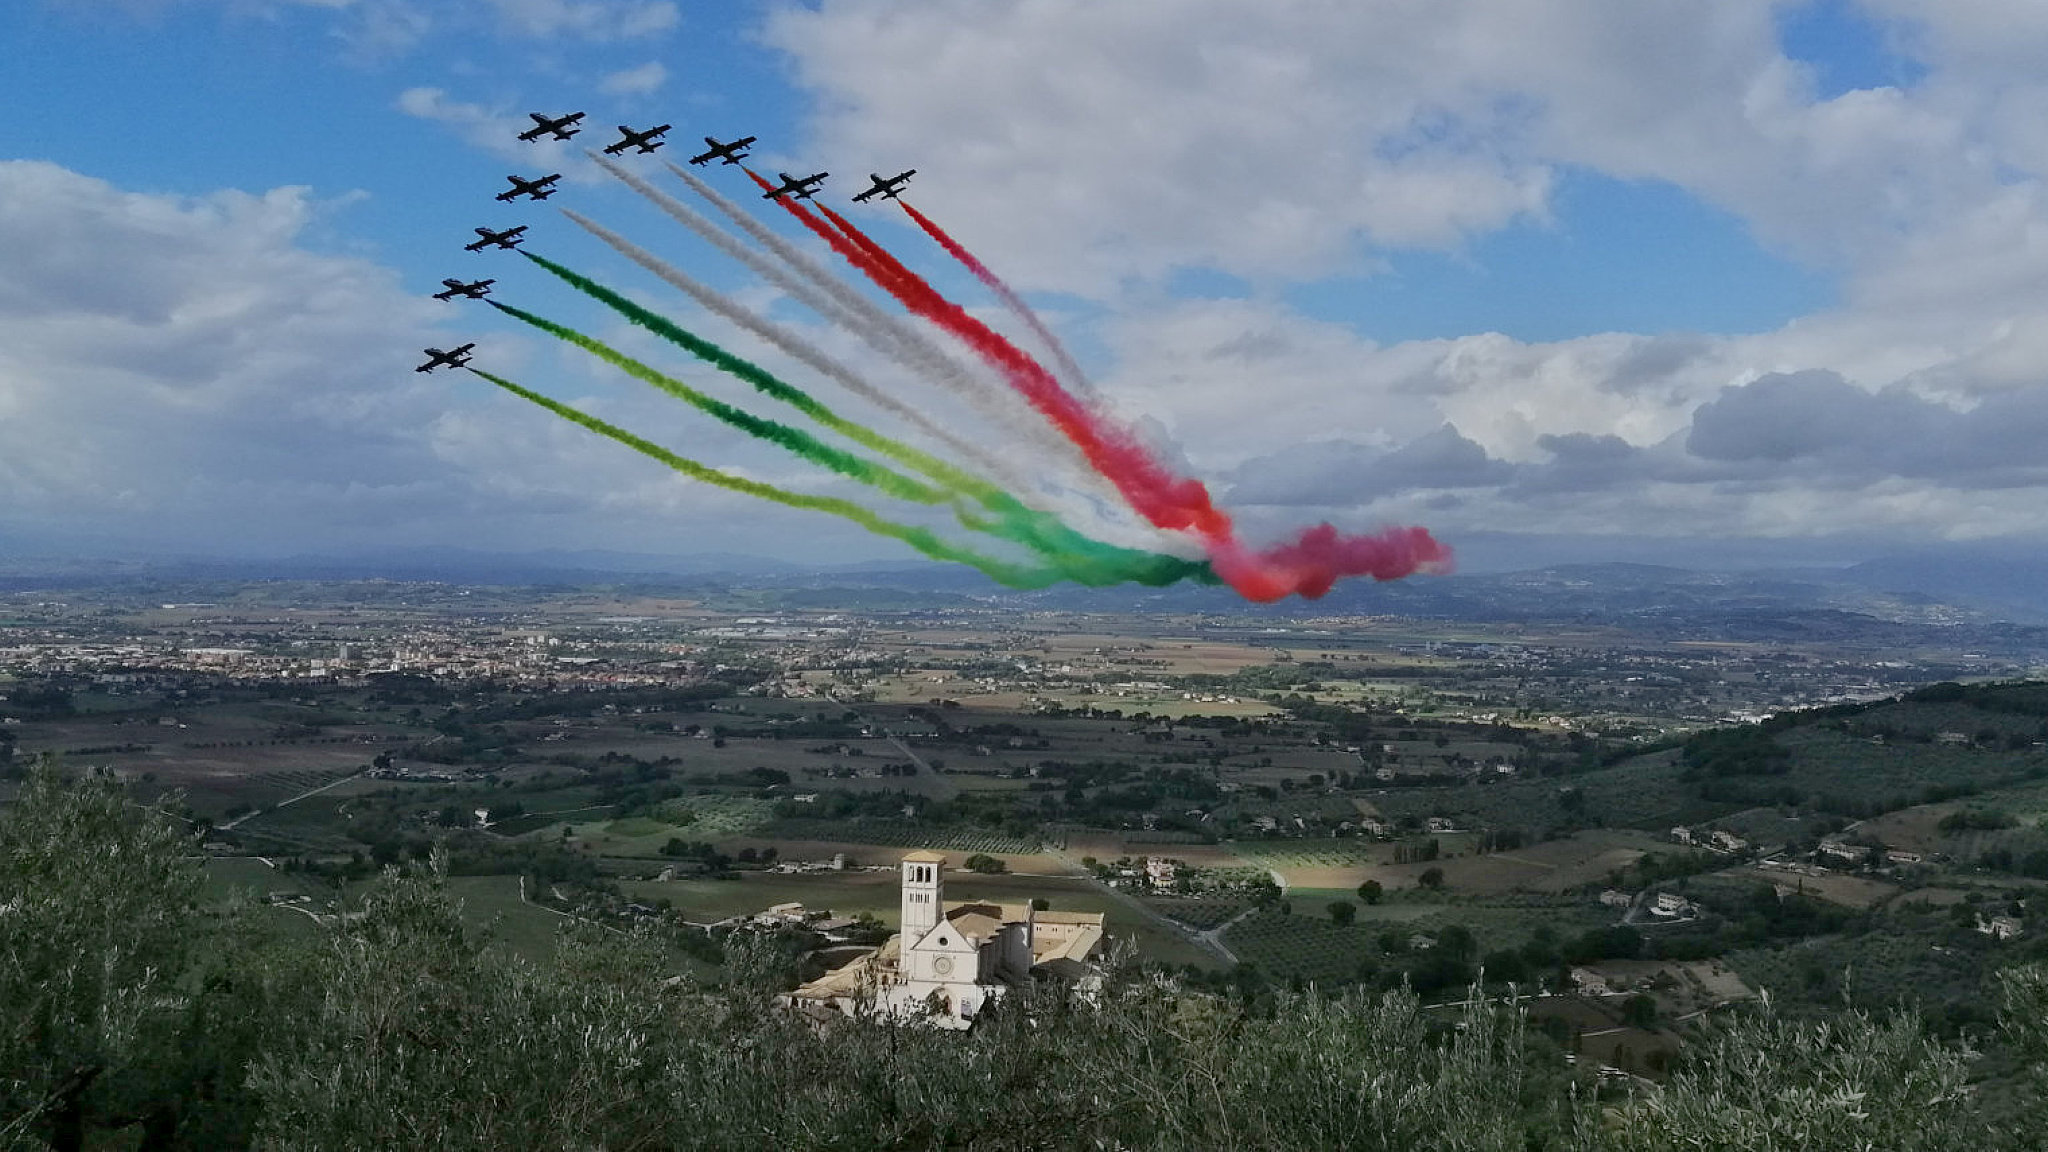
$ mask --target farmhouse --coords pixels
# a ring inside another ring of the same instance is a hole
[[[966,1029],[984,1006],[1038,976],[1087,983],[1098,977],[1092,960],[1103,939],[1103,914],[1036,910],[1028,904],[943,901],[944,854],[918,850],[901,860],[901,931],[878,948],[786,995],[785,1004],[802,1009],[831,1009],[850,1015],[866,1007],[892,1016],[924,1017],[939,1027]]]
[[[1693,912],[1693,906],[1687,899],[1674,893],[1658,893],[1650,906],[1651,915],[1662,918],[1670,918],[1682,916],[1690,916]]]
[[[1177,870],[1175,862],[1169,859],[1153,856],[1146,859],[1146,872],[1148,881],[1152,887],[1166,887],[1171,885],[1176,878]]]
[[[2007,940],[2023,934],[2023,922],[2017,918],[2010,916],[1993,916],[1987,921],[1980,915],[1977,920],[1976,931],[1988,935],[1998,940]]]
[[[1738,852],[1749,846],[1747,841],[1727,831],[1715,830],[1709,835],[1713,849],[1726,853]]]

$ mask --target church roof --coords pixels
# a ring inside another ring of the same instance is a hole
[[[1023,922],[1032,914],[1028,904],[990,901],[946,901],[945,906],[945,915],[949,920],[963,914],[973,913],[989,917],[1001,923]]]
[[[903,857],[903,862],[912,863],[945,863],[947,858],[943,853],[930,850],[916,850]]]
[[[978,942],[986,940],[998,934],[1002,927],[1002,923],[994,918],[978,911],[955,911],[948,913],[948,921],[960,934],[968,939]]]

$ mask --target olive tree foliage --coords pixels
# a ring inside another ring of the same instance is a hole
[[[1093,1001],[1056,986],[1022,990],[963,1034],[872,1016],[812,1020],[777,1004],[764,978],[779,966],[769,943],[735,941],[727,955],[752,978],[713,988],[681,975],[652,938],[594,930],[568,935],[555,965],[534,965],[486,947],[462,928],[456,908],[432,877],[391,874],[382,879],[314,966],[323,992],[313,1016],[253,1062],[259,1146],[306,1149],[568,1147],[777,1148],[1203,1148],[1515,1149],[1521,1144],[1518,1014],[1481,1006],[1453,1021],[1426,1018],[1413,995],[1289,995],[1257,1014],[1153,978],[1114,979]]]
[[[401,875],[393,871],[374,886],[309,966],[320,993],[297,1030],[254,1058],[248,1081],[261,1103],[256,1143],[275,1148],[419,1148],[454,1149],[570,1147],[609,1143],[601,1134],[656,1130],[664,1060],[658,1036],[675,1025],[651,976],[660,970],[660,955],[615,955],[649,951],[635,941],[596,952],[581,938],[565,942],[563,962],[551,970],[485,947],[463,924],[435,875]]]
[[[1715,1148],[1913,1152],[1996,1146],[1967,1082],[1973,1054],[1930,1037],[1914,1017],[1902,1011],[1880,1019],[1855,1010],[1817,1021],[1789,1020],[1768,1003],[1720,1024],[1692,1046],[1664,1085],[1642,1088],[1618,1106],[1585,1112],[1579,1137],[1583,1148],[1612,1152],[1655,1152]]]
[[[2007,969],[1999,974],[2002,1032],[2017,1062],[2019,1083],[2013,1087],[2021,1104],[2011,1122],[2015,1130],[2008,1142],[2013,1148],[2027,1147],[2026,1139],[2048,1144],[2048,966],[2038,963]]]
[[[51,762],[34,766],[16,802],[0,822],[0,1041],[0,1147],[79,1148],[90,1125],[103,1122],[137,1091],[136,1080],[175,1062],[194,998],[182,984],[200,920],[197,904],[201,879],[190,832],[161,808],[137,806],[109,781],[66,781]]]

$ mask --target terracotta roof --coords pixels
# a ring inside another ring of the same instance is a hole
[[[964,911],[948,914],[948,921],[962,936],[975,941],[985,940],[999,933],[1003,924],[994,918],[976,911]]]
[[[928,850],[918,850],[910,853],[902,858],[903,862],[914,863],[945,863],[947,858],[944,853]]]
[[[945,916],[949,920],[963,914],[982,914],[1001,923],[1022,922],[1032,913],[1027,904],[989,901],[948,901],[945,905]]]

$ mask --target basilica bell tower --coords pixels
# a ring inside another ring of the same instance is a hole
[[[907,855],[902,860],[901,905],[901,932],[904,948],[921,938],[943,918],[942,875],[946,859],[943,853],[920,849]]]

